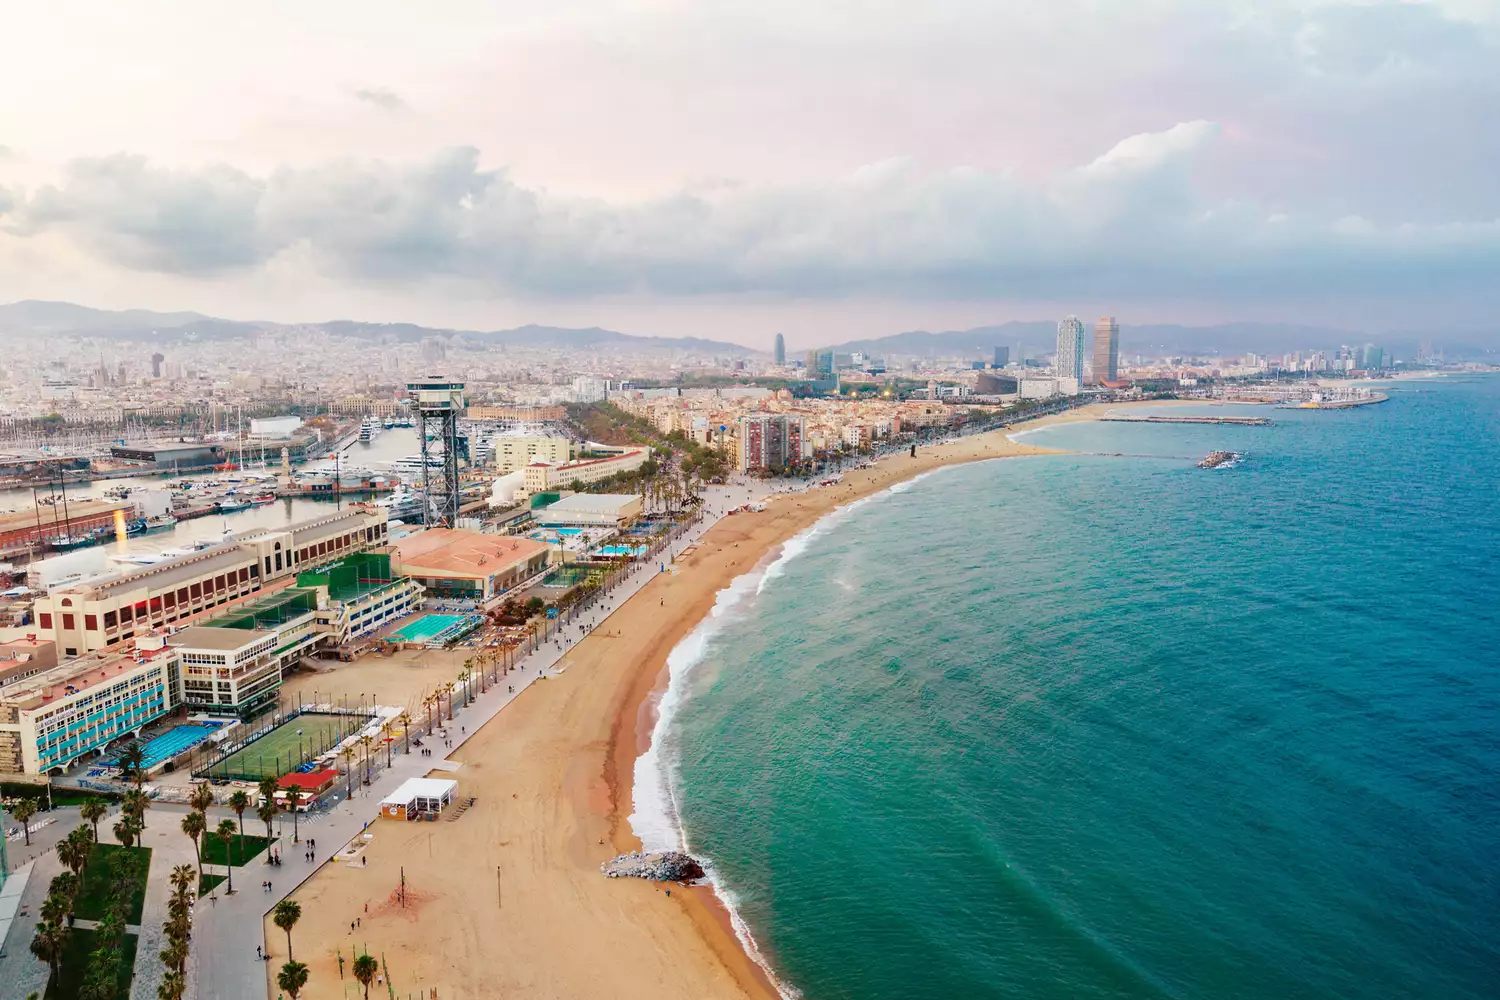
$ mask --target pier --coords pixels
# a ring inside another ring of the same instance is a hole
[[[1270,419],[1263,417],[1214,416],[1198,415],[1144,415],[1140,416],[1118,415],[1106,415],[1098,419],[1108,422],[1129,422],[1183,424],[1234,425],[1253,426],[1269,426],[1274,422]]]

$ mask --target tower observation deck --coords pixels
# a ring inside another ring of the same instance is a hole
[[[426,500],[424,507],[424,525],[455,528],[460,508],[458,466],[458,418],[465,407],[462,382],[438,376],[430,376],[408,382],[407,389],[418,415],[418,431],[421,450],[423,487]]]

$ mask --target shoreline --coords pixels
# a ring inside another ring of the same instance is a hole
[[[372,819],[360,843],[360,862],[325,865],[291,895],[303,905],[295,957],[311,966],[303,1000],[334,1000],[343,996],[339,962],[362,950],[379,956],[397,994],[436,991],[445,1000],[511,995],[564,998],[583,996],[646,1000],[699,1000],[703,997],[780,1000],[774,980],[742,944],[729,910],[709,886],[690,891],[634,879],[605,879],[600,864],[640,844],[629,822],[635,806],[635,761],[646,751],[665,683],[667,659],[711,614],[720,592],[746,574],[766,566],[791,538],[843,506],[940,468],[997,458],[1068,453],[1010,440],[1010,434],[1051,424],[1090,420],[1111,406],[1094,405],[920,449],[915,460],[903,451],[846,474],[836,486],[768,497],[765,511],[720,517],[677,557],[670,572],[656,574],[629,598],[594,616],[598,626],[492,718],[469,733],[436,774],[459,780],[458,797],[473,803],[451,822],[411,824]],[[267,918],[262,922],[272,970],[285,955],[285,936]],[[405,903],[394,892],[402,883],[409,888]]]
[[[749,568],[701,594],[696,615],[664,654],[638,665],[639,674],[616,720],[606,777],[614,804],[611,817],[612,841],[620,851],[641,850],[643,845],[629,822],[636,809],[635,764],[651,750],[661,703],[671,686],[669,657],[706,624],[719,597],[746,577],[766,575],[792,539],[863,500],[948,467],[1007,458],[1070,454],[1065,450],[1034,446],[1015,438],[1058,424],[1095,421],[1116,408],[1161,404],[1163,400],[1138,403],[1095,404],[927,448],[924,456],[920,448],[917,463],[895,470],[891,464],[913,462],[904,452],[883,457],[869,469],[851,471],[837,487],[824,488],[835,494],[836,503],[809,504],[771,536],[743,555],[753,557]],[[746,927],[742,939],[734,914],[715,883],[693,887],[685,908],[716,954],[731,949],[739,960],[741,985],[753,996],[784,998],[799,996],[795,988],[778,980],[769,960]],[[818,489],[804,493],[772,495],[765,514],[735,516],[766,517],[800,498],[817,498]],[[700,545],[708,544],[723,521],[706,531]],[[846,482],[858,474],[859,482]]]

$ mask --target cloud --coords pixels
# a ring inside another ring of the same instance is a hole
[[[386,287],[455,280],[490,295],[563,298],[640,294],[668,299],[727,294],[823,299],[860,296],[1031,301],[1085,297],[1128,302],[1190,296],[1244,302],[1280,297],[1463,293],[1493,295],[1488,277],[1500,263],[1500,221],[1480,219],[1433,225],[1381,225],[1359,215],[1274,212],[1249,200],[1206,197],[1194,182],[1195,167],[1227,140],[1213,122],[1192,121],[1125,138],[1097,157],[1036,183],[1009,172],[962,168],[925,172],[910,158],[884,161],[821,184],[777,185],[724,184],[635,201],[607,201],[519,185],[505,170],[482,168],[479,150],[459,147],[414,164],[345,159],[310,167],[284,166],[260,178],[222,164],[189,171],[162,169],[128,154],[72,162],[57,186],[44,187],[0,216],[7,231],[24,236],[57,231],[102,261],[143,272],[229,276],[264,268],[288,254],[330,279]]]
[[[409,106],[399,95],[390,89],[382,88],[361,88],[354,91],[354,97],[358,100],[372,105],[384,111],[392,113],[407,110]]]

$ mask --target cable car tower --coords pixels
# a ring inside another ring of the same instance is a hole
[[[456,526],[460,510],[458,418],[464,407],[464,383],[438,376],[408,382],[407,390],[414,402],[418,417],[417,425],[421,449],[423,491],[425,496],[423,522],[425,526],[452,528]]]

